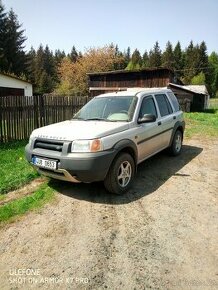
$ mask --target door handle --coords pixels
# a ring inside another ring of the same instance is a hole
[[[173,116],[174,121],[176,118],[176,116]]]
[[[161,124],[162,124],[160,120],[157,124],[158,124],[159,127]]]

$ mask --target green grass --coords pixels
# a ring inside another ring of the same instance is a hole
[[[186,123],[185,137],[189,138],[194,136],[197,135],[199,136],[218,137],[218,110],[216,109],[209,109],[205,112],[200,112],[184,113],[184,115]]]
[[[218,98],[211,98],[209,101],[209,108],[211,108],[218,109]]]
[[[38,175],[35,171],[27,162],[24,155],[24,148],[28,141],[14,141],[16,142],[11,142],[3,144],[0,144],[0,195],[6,193],[10,191],[18,188],[28,183],[32,180],[38,176]]]
[[[28,196],[23,197],[10,202],[2,206],[0,206],[0,223],[4,222],[9,221],[16,217],[24,214],[28,211],[38,208],[42,206],[46,203],[50,201],[54,196],[54,190],[47,185],[47,183],[45,183],[40,186],[34,193]]]

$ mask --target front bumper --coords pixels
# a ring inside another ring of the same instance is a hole
[[[100,152],[92,153],[65,153],[42,149],[38,148],[33,148],[32,144],[28,144],[25,148],[25,154],[26,158],[31,165],[41,174],[57,179],[73,182],[84,182],[86,183],[104,180],[107,174],[111,164],[117,152],[115,149]],[[35,166],[32,162],[32,156],[36,156],[53,160],[58,160],[58,166],[57,170],[50,170],[42,168]]]

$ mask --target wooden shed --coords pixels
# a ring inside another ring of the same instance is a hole
[[[168,86],[174,93],[176,96],[180,104],[183,108],[183,110],[187,112],[192,111],[202,111],[208,108],[209,98],[210,98],[209,94],[205,85],[179,85],[174,83],[170,83]]]
[[[90,96],[93,97],[100,94],[108,92],[119,91],[125,90],[132,87],[150,87],[148,88],[157,87],[166,87],[170,83],[176,83],[180,84],[182,83],[178,80],[176,78],[173,71],[167,68],[149,68],[145,69],[132,71],[124,70],[104,72],[94,73],[88,73],[89,81],[89,88]]]

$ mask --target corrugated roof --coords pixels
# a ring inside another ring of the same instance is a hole
[[[172,83],[168,84],[171,85],[172,85],[172,86],[180,88],[187,91],[193,92],[198,94],[209,95],[209,94],[205,85],[179,85]]]
[[[201,94],[205,94],[207,95],[209,94],[205,85],[184,85],[186,86],[183,86],[191,91]]]

